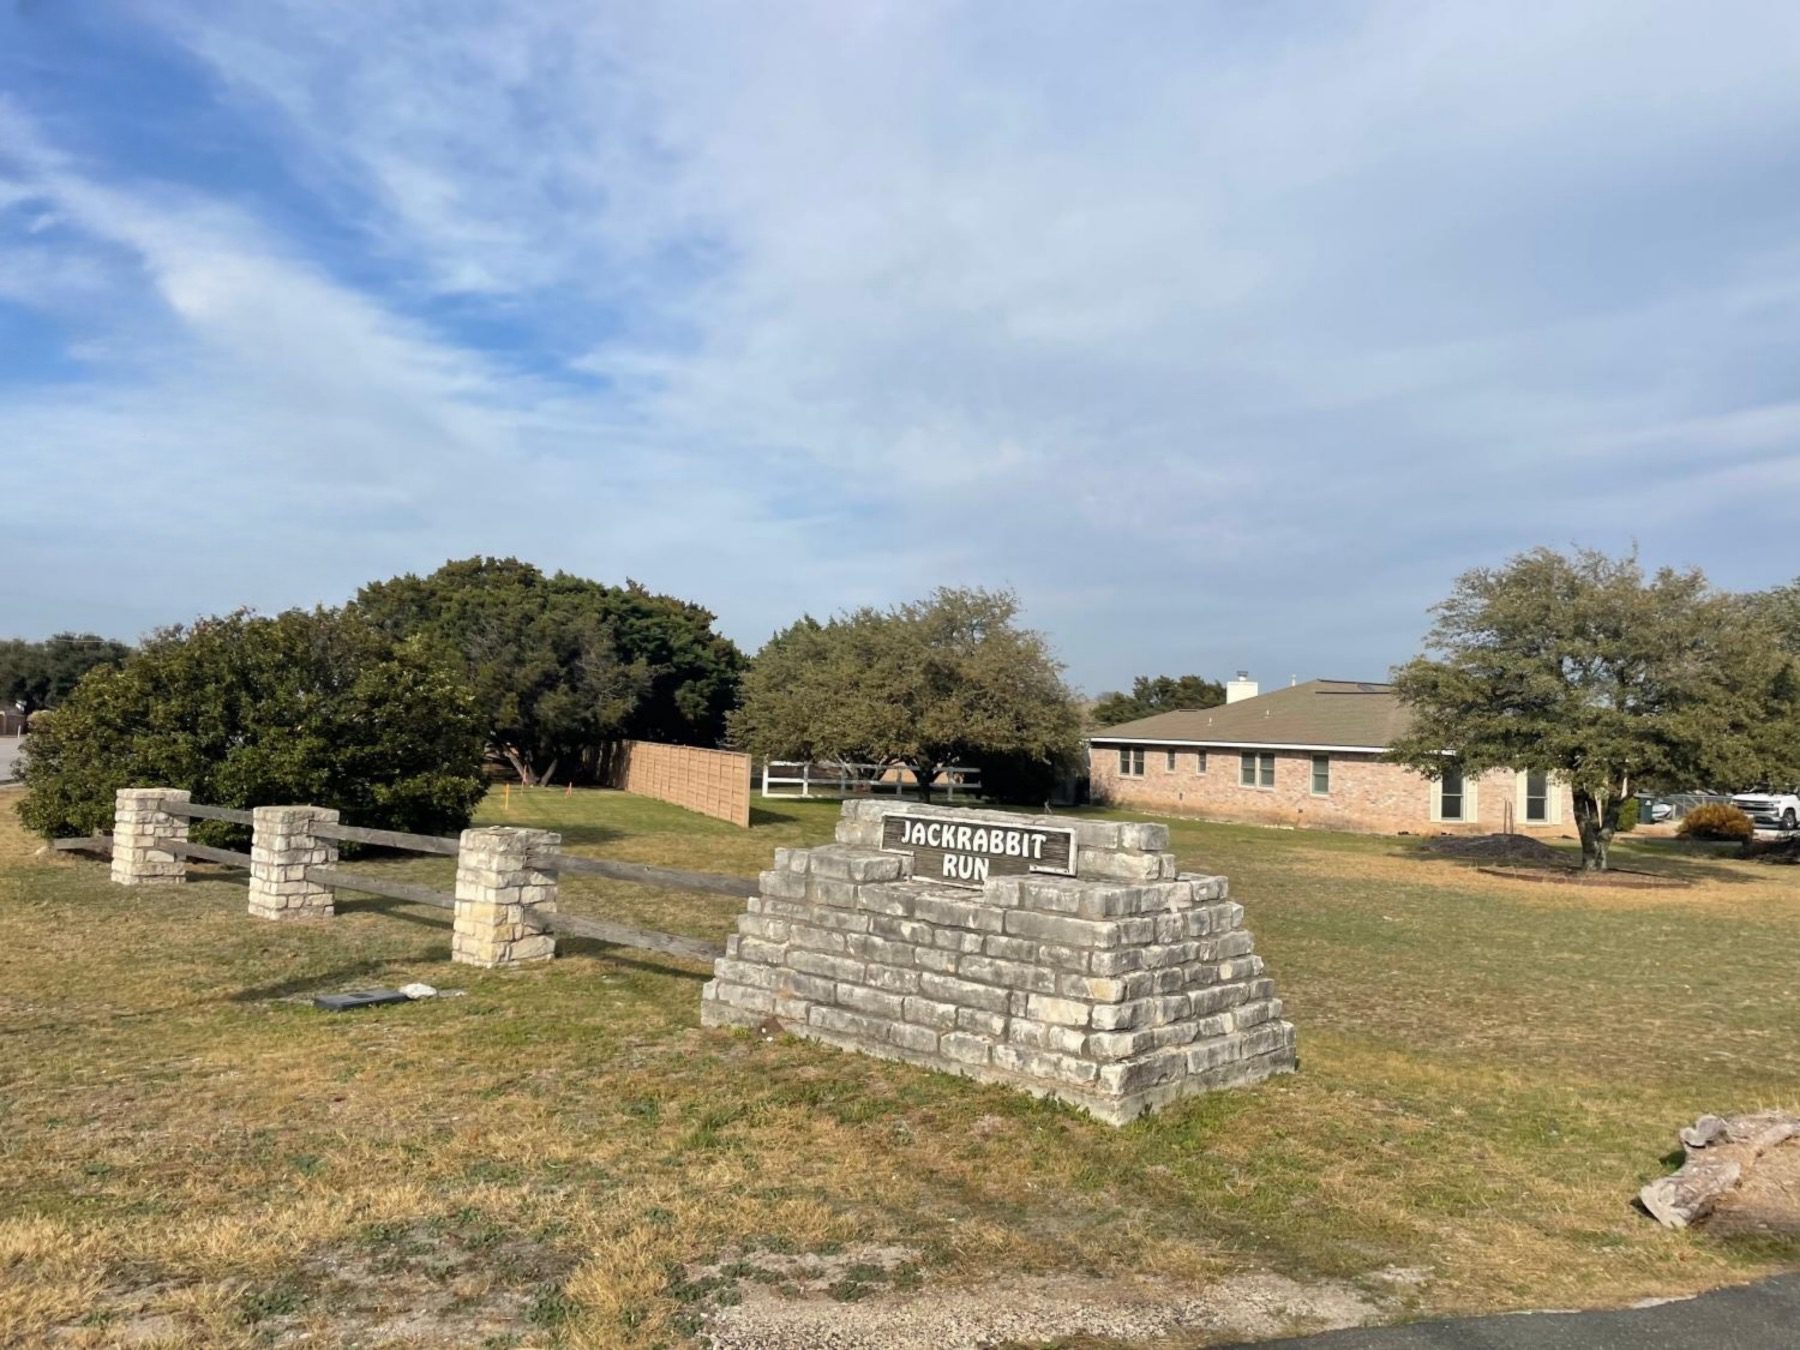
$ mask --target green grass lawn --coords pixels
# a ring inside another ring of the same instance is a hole
[[[242,883],[216,876],[181,888],[117,890],[100,862],[39,854],[0,802],[0,1341],[245,1346],[311,1331],[319,1344],[677,1344],[692,1328],[694,1288],[682,1270],[757,1248],[806,1252],[871,1240],[920,1252],[903,1283],[975,1284],[1019,1271],[1150,1276],[1183,1288],[1244,1269],[1361,1281],[1390,1266],[1425,1272],[1397,1315],[1621,1302],[1745,1279],[1795,1261],[1796,1244],[1664,1232],[1631,1207],[1637,1187],[1664,1168],[1676,1128],[1700,1112],[1800,1105],[1800,875],[1652,842],[1622,846],[1621,861],[1695,877],[1687,891],[1578,890],[1508,881],[1414,854],[1407,841],[1171,822],[1183,867],[1227,874],[1300,1034],[1301,1072],[1270,1084],[1187,1102],[1121,1131],[1008,1091],[801,1043],[698,1028],[699,966],[576,941],[551,965],[510,973],[451,966],[445,914],[390,901],[349,900],[331,925],[281,926],[247,918]],[[778,847],[827,840],[837,812],[829,802],[763,802],[749,832],[620,793],[542,790],[488,799],[480,820],[558,829],[575,852],[752,875]],[[717,939],[730,931],[738,903],[582,878],[565,882],[564,908]],[[310,1008],[311,992],[411,980],[467,991],[459,997],[334,1017]],[[358,861],[357,867],[449,884],[448,859]]]

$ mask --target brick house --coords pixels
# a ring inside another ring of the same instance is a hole
[[[1380,758],[1405,727],[1407,714],[1389,685],[1318,679],[1261,695],[1242,674],[1229,687],[1226,706],[1164,713],[1106,729],[1088,737],[1091,798],[1097,803],[1252,823],[1371,832],[1564,834],[1574,825],[1570,794],[1554,777],[1503,770],[1466,778],[1452,772],[1437,782]]]

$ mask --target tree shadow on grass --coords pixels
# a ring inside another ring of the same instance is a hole
[[[1618,886],[1630,887],[1636,878],[1645,876],[1692,885],[1708,881],[1739,885],[1756,883],[1761,877],[1711,859],[1661,854],[1645,855],[1636,851],[1614,850],[1606,876],[1616,876]],[[1603,881],[1580,881],[1580,853],[1573,850],[1558,850],[1566,856],[1557,863],[1504,858],[1463,857],[1435,852],[1420,844],[1391,852],[1389,856],[1421,862],[1448,864],[1475,875],[1491,875],[1485,869],[1514,868],[1524,871],[1543,871],[1548,878],[1567,871],[1570,891],[1605,886]],[[1666,889],[1672,897],[1680,894],[1681,886],[1662,887],[1649,886],[1645,890]],[[1552,889],[1560,882],[1547,879],[1542,884]]]
[[[557,939],[557,957],[588,956],[631,969],[684,979],[699,983],[712,978],[711,968],[696,969],[701,964],[697,959],[690,964],[686,958],[637,953],[635,949],[594,939],[561,935]]]
[[[824,799],[807,799],[798,809],[777,807],[765,805],[752,805],[749,814],[751,827],[793,825],[807,821],[822,806],[839,806],[837,802]],[[764,798],[765,802],[773,799]]]

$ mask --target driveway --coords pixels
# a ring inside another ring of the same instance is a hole
[[[1282,1347],[1286,1350],[1728,1350],[1793,1350],[1800,1342],[1800,1274],[1788,1274],[1750,1285],[1716,1291],[1693,1298],[1638,1308],[1586,1312],[1536,1313],[1426,1322],[1386,1328],[1366,1328],[1260,1343],[1258,1350]]]

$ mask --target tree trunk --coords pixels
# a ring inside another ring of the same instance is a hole
[[[931,787],[938,774],[938,766],[934,763],[926,761],[909,764],[919,788],[921,802],[927,804],[931,801]]]
[[[541,776],[536,777],[536,786],[546,786],[550,784],[553,775],[560,762],[560,758],[552,760],[550,765]]]
[[[518,776],[522,787],[530,787],[533,782],[533,775],[528,760],[512,745],[502,745],[500,750]]]
[[[1583,871],[1603,871],[1609,868],[1609,846],[1618,829],[1625,789],[1622,784],[1616,791],[1609,786],[1603,797],[1597,797],[1590,791],[1576,788],[1572,792],[1575,814],[1583,850]]]
[[[1583,852],[1583,871],[1605,871],[1608,865],[1608,847],[1613,831],[1617,824],[1618,802],[1610,802],[1610,810],[1590,792],[1576,787],[1572,792],[1574,810]]]

